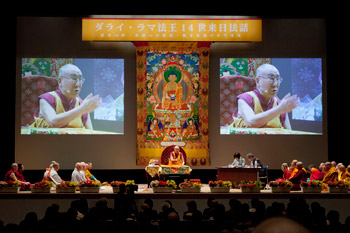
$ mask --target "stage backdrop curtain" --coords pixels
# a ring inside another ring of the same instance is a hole
[[[184,149],[187,156],[187,164],[193,166],[201,166],[210,165],[209,151],[208,124],[208,116],[209,104],[208,100],[209,90],[209,64],[210,42],[135,42],[136,50],[137,82],[137,165],[147,165],[150,159],[160,159],[163,150],[170,145],[179,145]]]

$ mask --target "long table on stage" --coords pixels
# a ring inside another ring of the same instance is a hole
[[[234,187],[238,187],[239,183],[242,181],[256,181],[258,180],[259,172],[262,168],[236,168],[222,167],[218,167],[217,170],[217,178],[218,180],[222,180],[231,181],[233,186]]]
[[[200,193],[182,193],[181,190],[175,190],[171,193],[153,193],[152,188],[147,188],[147,184],[138,184],[138,190],[134,192],[134,199],[145,199],[149,198],[158,199],[168,198],[173,199],[185,199],[189,198],[200,199],[206,199],[214,196],[218,199],[226,199],[230,198],[245,199],[249,199],[253,197],[258,197],[264,199],[288,199],[292,196],[295,196],[308,199],[348,199],[350,196],[350,192],[346,193],[330,193],[327,191],[323,191],[320,193],[304,193],[301,191],[292,191],[289,193],[272,193],[271,190],[263,190],[259,193],[242,193],[240,189],[233,189],[232,187],[228,193],[212,193],[208,184],[203,184]],[[10,200],[30,200],[39,199],[43,200],[48,199],[78,199],[82,198],[93,199],[105,198],[113,200],[116,196],[111,186],[102,186],[98,193],[80,193],[78,190],[74,193],[57,193],[54,189],[49,192],[51,193],[31,193],[31,191],[21,191],[18,193],[0,193],[0,202],[7,199]]]

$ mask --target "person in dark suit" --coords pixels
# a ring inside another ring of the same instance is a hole
[[[253,155],[255,154],[249,153],[247,155],[248,160],[251,162],[250,165],[251,168],[262,168],[263,166],[260,160]]]

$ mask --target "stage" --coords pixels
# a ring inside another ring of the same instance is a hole
[[[230,199],[237,199],[244,203],[250,204],[250,200],[255,197],[264,202],[267,207],[274,202],[284,203],[286,207],[291,197],[304,198],[309,205],[314,202],[318,202],[328,210],[336,210],[340,212],[341,221],[344,221],[347,216],[349,216],[350,203],[349,201],[350,193],[330,193],[326,192],[318,193],[303,193],[300,191],[293,191],[289,193],[272,193],[271,190],[263,190],[259,193],[241,193],[240,189],[230,189],[230,193],[211,193],[208,185],[204,184],[200,193],[181,193],[181,190],[170,193],[153,193],[152,188],[147,188],[147,184],[138,184],[139,189],[134,193],[134,197],[138,210],[145,199],[149,198],[153,200],[155,210],[160,211],[162,203],[166,200],[171,200],[175,209],[176,209],[181,217],[183,212],[187,210],[186,202],[189,200],[195,200],[201,212],[207,207],[207,199],[212,196],[225,206],[227,211],[229,208],[228,203]],[[0,193],[0,216],[4,223],[19,223],[24,217],[26,213],[33,211],[37,213],[39,218],[43,217],[47,207],[54,203],[59,204],[61,211],[65,211],[69,208],[72,201],[83,198],[87,199],[89,207],[93,207],[100,198],[106,198],[109,207],[113,208],[116,195],[110,186],[102,186],[99,193],[81,193],[77,190],[76,193],[63,193],[57,194],[55,190],[51,190],[51,193],[32,193],[29,191],[22,191],[16,194],[10,194]]]

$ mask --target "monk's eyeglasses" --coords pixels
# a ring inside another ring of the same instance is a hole
[[[63,78],[69,79],[71,82],[75,84],[79,82],[79,83],[83,84],[85,81],[85,79],[81,76],[75,75],[72,77],[67,77],[63,76]]]
[[[278,84],[282,82],[283,80],[283,78],[279,76],[269,75],[266,76],[268,77],[259,76],[264,79],[265,79],[270,83],[275,83],[277,81]]]

